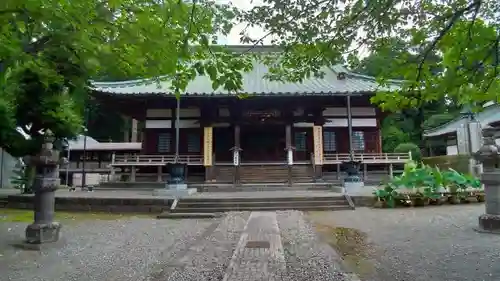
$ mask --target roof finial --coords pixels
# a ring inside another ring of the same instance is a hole
[[[337,75],[337,79],[340,80],[344,80],[346,77],[346,73],[344,72],[339,72]]]

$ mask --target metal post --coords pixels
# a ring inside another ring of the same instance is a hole
[[[348,123],[348,127],[349,147],[349,153],[350,161],[354,161],[353,148],[353,138],[352,119],[351,100],[349,94],[347,97],[347,107]]]
[[[179,130],[180,124],[180,97],[177,97],[176,114],[176,121],[175,128],[176,136],[175,140],[176,144],[175,149],[175,158],[174,162],[177,163],[178,163],[179,159],[179,150],[180,138],[179,133],[180,135],[180,128]]]
[[[346,95],[347,104],[348,126],[349,148],[349,161],[343,163],[347,173],[347,176],[344,180],[344,186],[345,190],[355,192],[363,187],[364,187],[364,181],[360,178],[359,173],[359,165],[362,162],[356,162],[355,160],[353,146],[353,135],[352,120],[351,97]]]
[[[3,183],[3,178],[4,162],[4,152],[3,148],[0,148],[0,153],[1,151],[0,158],[0,188],[2,188],[4,184]]]
[[[82,165],[83,163],[82,172],[81,188],[83,191],[86,186],[86,155],[87,141],[87,137],[88,109],[89,108],[85,107],[84,112],[84,132],[83,137],[84,135],[83,154],[83,158]]]
[[[67,167],[66,165],[66,169],[65,180],[66,186],[69,186],[69,173],[68,171],[70,166],[70,162]],[[70,161],[70,148],[69,143],[66,139],[67,147],[67,160]]]

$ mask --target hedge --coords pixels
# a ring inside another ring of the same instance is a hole
[[[470,155],[446,155],[444,156],[426,157],[422,158],[422,163],[432,166],[436,166],[443,170],[447,170],[449,167],[459,172],[466,174],[470,174],[469,167],[469,163]]]
[[[420,149],[417,144],[411,143],[402,143],[398,145],[394,150],[395,153],[406,153],[411,152],[412,160],[414,160],[418,162],[421,160],[421,154]]]

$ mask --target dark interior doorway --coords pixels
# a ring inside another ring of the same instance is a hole
[[[286,142],[285,137],[285,127],[280,125],[251,125],[247,126],[242,126],[240,136],[242,152],[241,153],[241,162],[280,162],[286,160],[285,146]]]

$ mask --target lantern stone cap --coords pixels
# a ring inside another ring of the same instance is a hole
[[[49,129],[47,129],[44,133],[44,141],[47,143],[52,143],[55,139],[54,133]]]
[[[483,135],[484,143],[477,152],[473,154],[474,159],[482,163],[500,160],[500,147],[495,143],[494,134],[496,128],[490,127],[492,126],[488,126],[483,129]]]

